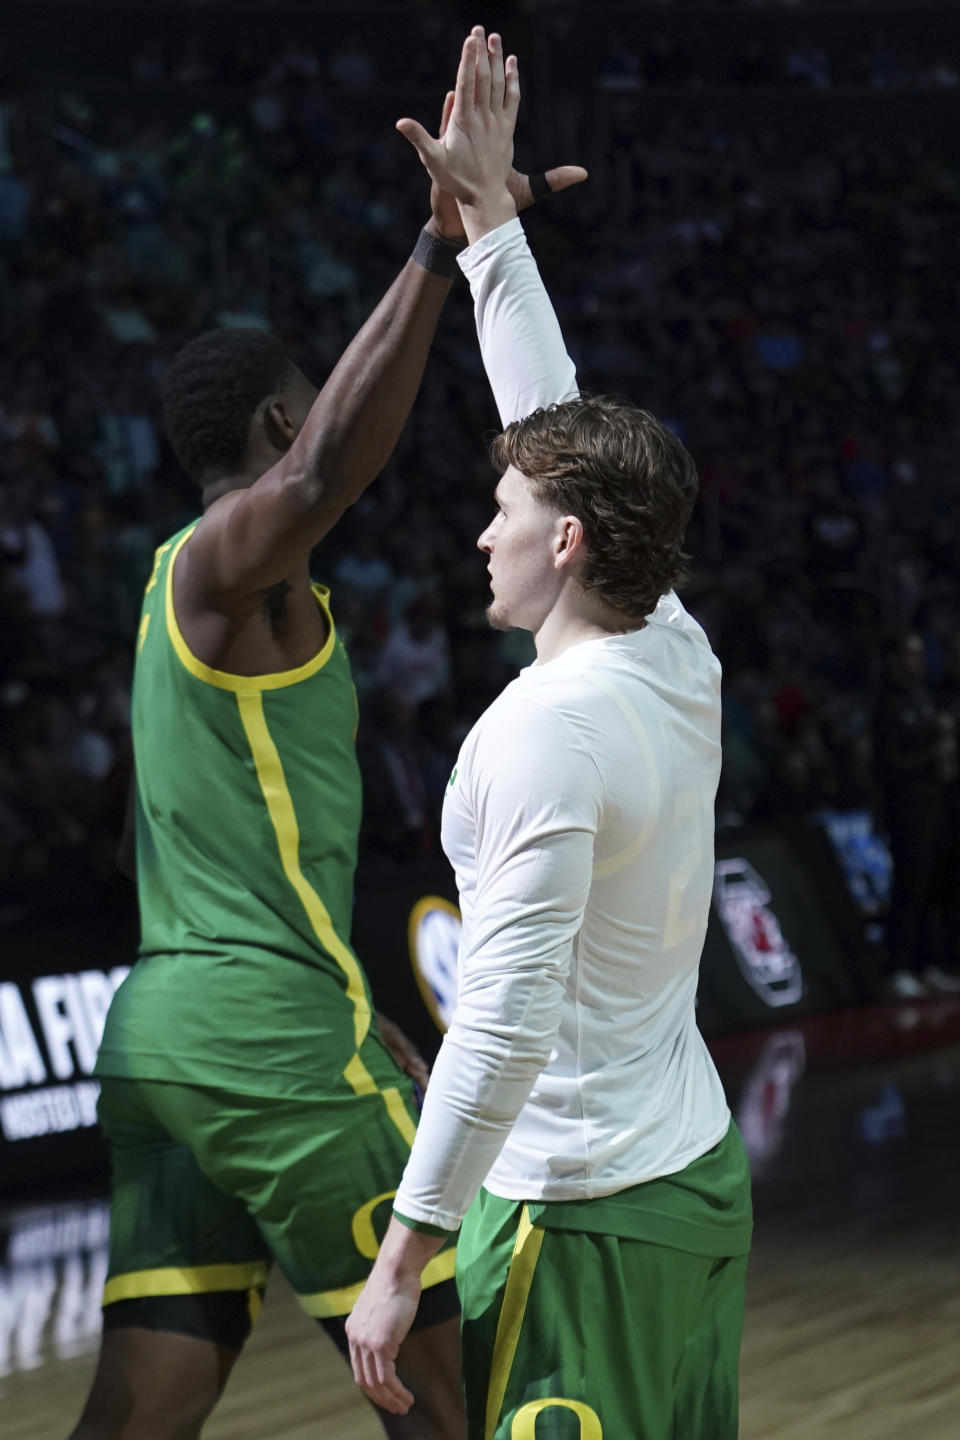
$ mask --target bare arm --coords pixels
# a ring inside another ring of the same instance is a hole
[[[283,458],[248,489],[232,492],[212,506],[198,526],[187,549],[191,581],[212,600],[245,598],[288,577],[381,471],[396,444],[417,393],[439,316],[451,283],[410,260],[343,355],[316,400],[301,431]]]

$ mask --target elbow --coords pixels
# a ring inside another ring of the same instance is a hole
[[[316,463],[309,463],[307,458],[295,445],[287,453],[277,467],[276,472],[278,482],[284,492],[291,496],[300,498],[305,509],[310,509],[323,501],[324,482]]]
[[[555,1047],[559,1028],[559,1016],[533,1024],[528,1016],[522,1025],[513,1025],[500,1021],[457,1013],[451,1025],[450,1040],[472,1055],[486,1055],[507,1080],[537,1075],[548,1063]]]
[[[331,483],[330,474],[320,471],[318,467],[302,464],[297,464],[284,469],[278,478],[284,499],[284,509],[288,515],[302,516],[305,525],[315,526],[318,522],[325,519],[328,526],[336,521],[344,509],[351,503],[353,497],[343,493],[343,488]]]
[[[486,965],[480,973],[468,974],[462,987],[448,1037],[471,1053],[488,1057],[491,1065],[517,1078],[523,1073],[534,1076],[548,1064],[556,1045],[560,1029],[567,972],[569,968],[569,946],[545,946],[536,954],[527,946],[523,957],[503,957]]]

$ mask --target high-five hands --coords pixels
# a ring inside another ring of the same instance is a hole
[[[488,48],[481,28],[476,26],[464,42],[449,119],[442,137],[435,140],[415,119],[398,120],[397,129],[414,145],[431,178],[459,202],[470,207],[493,195],[506,194],[506,178],[512,164],[514,130],[520,97],[517,61],[513,55],[504,63],[499,37],[492,37]]]
[[[395,127],[413,144],[432,179],[431,205],[437,230],[450,239],[466,233],[472,240],[534,203],[536,196],[530,177],[512,167],[513,135],[520,95],[517,61],[513,55],[504,60],[500,36],[492,33],[487,40],[482,27],[475,27],[464,43],[455,89],[446,96],[437,140],[416,121],[405,117]],[[563,166],[548,170],[542,178],[547,189],[556,192],[587,179],[587,172],[580,166]]]

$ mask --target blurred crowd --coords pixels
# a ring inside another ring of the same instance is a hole
[[[756,126],[735,111],[669,111],[639,139],[627,105],[608,103],[619,73],[607,58],[592,73],[589,92],[557,97],[565,117],[554,133],[582,135],[588,154],[543,154],[537,135],[524,134],[521,160],[588,163],[591,183],[532,212],[528,226],[585,388],[627,394],[660,415],[691,448],[703,476],[684,600],[705,627],[725,667],[724,768],[717,813],[722,826],[863,808],[896,831],[911,783],[922,778],[944,835],[957,833],[960,671],[956,453],[960,442],[960,316],[955,251],[960,195],[958,155],[905,133],[897,144],[872,140],[870,128],[805,140],[800,106],[787,133]],[[235,55],[213,75],[201,43],[186,40],[175,54],[148,40],[129,62],[129,85],[220,87],[234,96],[230,107],[154,107],[143,121],[119,102],[63,89],[0,104],[0,687],[0,902],[10,913],[56,900],[76,904],[108,884],[130,768],[128,721],[132,643],[154,546],[197,513],[197,497],[167,450],[156,405],[160,376],[181,343],[210,325],[270,328],[319,384],[408,254],[427,211],[422,171],[393,130],[398,100],[378,87],[389,58],[369,36],[325,51],[285,37],[273,57]],[[415,411],[387,471],[314,557],[317,576],[329,584],[360,692],[366,852],[397,857],[437,853],[439,804],[458,742],[480,710],[532,655],[528,636],[488,631],[485,573],[473,546],[493,503],[485,444],[497,423],[477,355],[468,291],[462,282],[449,303]],[[404,103],[428,121],[455,43],[428,5]],[[621,82],[657,83],[655,48],[617,43]],[[913,885],[937,884],[933,862]],[[925,730],[903,717],[920,709]]]
[[[598,74],[601,88],[610,93],[628,93],[647,87],[700,88],[721,82],[744,87],[796,86],[822,91],[837,87],[860,87],[882,93],[951,89],[960,84],[959,61],[944,52],[933,37],[915,48],[893,41],[884,29],[877,27],[855,49],[836,48],[807,35],[787,41],[754,36],[711,60],[695,36],[688,39],[661,32],[639,44],[621,32],[614,33]],[[790,0],[753,0],[754,4],[790,4]]]

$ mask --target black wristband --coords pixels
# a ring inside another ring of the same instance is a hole
[[[533,201],[537,202],[549,196],[553,193],[547,181],[546,172],[528,175],[528,181]]]
[[[437,236],[423,228],[412,253],[412,259],[427,271],[449,279],[455,276],[458,269],[456,256],[466,247],[466,241],[452,241]]]

